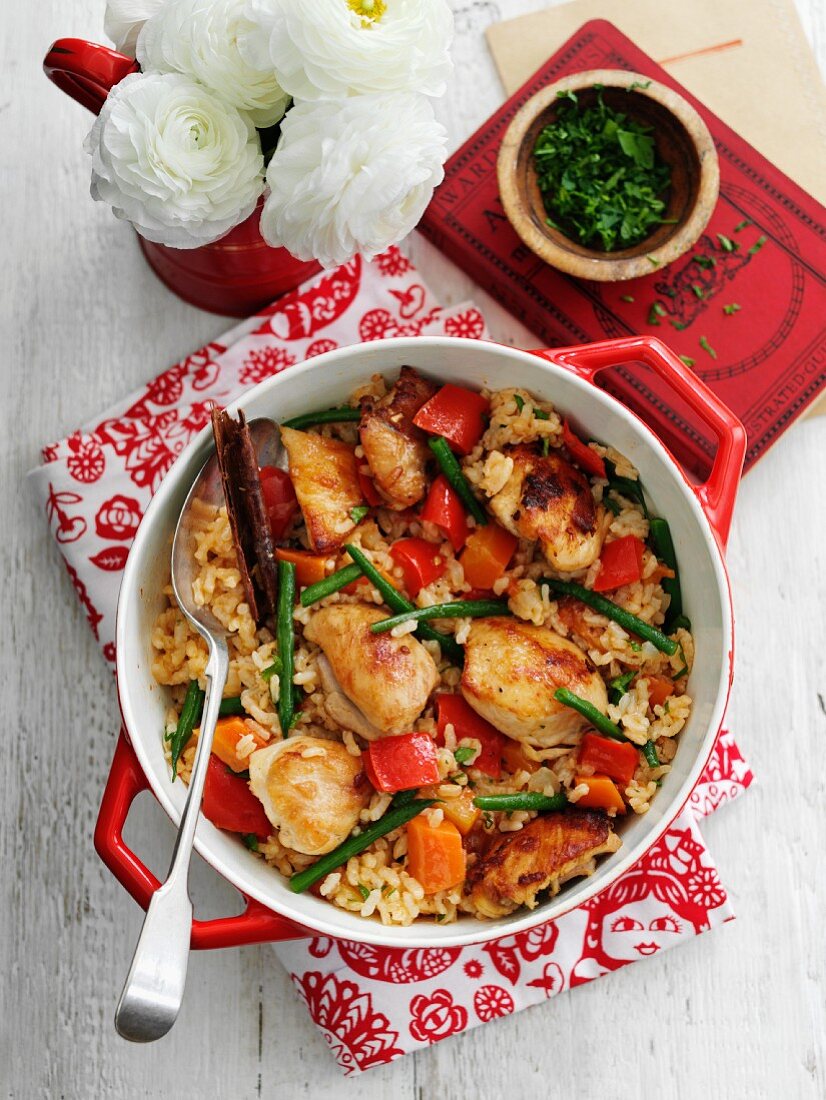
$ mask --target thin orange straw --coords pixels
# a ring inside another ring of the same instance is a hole
[[[743,45],[743,39],[735,39],[682,54],[676,55],[660,60],[658,64],[665,65],[690,58],[723,51]]]

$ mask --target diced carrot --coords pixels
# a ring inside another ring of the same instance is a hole
[[[519,743],[511,738],[506,736],[501,754],[502,761],[506,772],[513,774],[521,770],[533,773],[539,769],[541,765],[539,762],[532,760],[528,757]]]
[[[676,575],[675,571],[659,561],[652,572],[646,577],[646,581],[653,583],[659,583],[664,579],[674,579]]]
[[[301,587],[313,584],[325,578],[327,571],[327,557],[315,555],[305,551],[276,548],[276,554],[278,559],[282,561],[291,562],[296,565],[296,576],[297,584]]]
[[[241,716],[232,716],[219,719],[217,723],[212,746],[212,752],[225,764],[235,772],[246,771],[249,766],[249,756],[239,757],[236,748],[240,739],[249,734],[254,738],[256,749],[265,747],[267,743]]]
[[[518,545],[518,539],[496,523],[490,523],[485,526],[476,528],[468,535],[465,547],[460,558],[463,567],[465,580],[474,588],[489,589],[504,573],[510,560]]]
[[[676,690],[674,683],[670,678],[659,675],[650,675],[646,677],[648,682],[649,704],[652,708],[657,705],[662,706],[665,702]]]
[[[446,799],[439,804],[446,819],[453,823],[463,836],[467,835],[482,812],[473,804],[474,792],[466,787],[458,798]]]
[[[574,776],[574,787],[583,784],[588,786],[588,792],[576,801],[576,807],[605,810],[614,809],[622,815],[627,811],[621,794],[615,783],[606,775],[595,774],[591,776],[578,775]]]
[[[464,881],[466,869],[466,859],[459,830],[451,821],[444,820],[436,827],[431,826],[426,814],[421,813],[407,824],[408,856],[407,870],[422,886],[427,895],[458,885]]]

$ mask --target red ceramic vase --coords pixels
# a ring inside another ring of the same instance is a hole
[[[217,242],[194,249],[178,249],[151,242],[138,235],[140,246],[148,263],[168,288],[188,303],[209,311],[243,318],[259,310],[281,295],[294,288],[321,269],[315,261],[306,262],[296,259],[286,249],[269,247],[260,235],[259,224],[261,205],[260,201],[254,213]],[[137,62],[106,47],[78,39],[56,40],[44,59],[44,69],[48,77],[67,94],[94,113],[99,113],[111,88],[126,76],[139,70]]]

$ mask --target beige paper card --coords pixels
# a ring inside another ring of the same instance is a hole
[[[600,17],[613,23],[758,150],[818,200],[826,205],[826,91],[791,0],[585,0],[571,0],[563,4],[494,25],[487,30],[488,43],[507,94],[511,94],[586,21]],[[826,395],[811,407],[809,414],[826,414]]]

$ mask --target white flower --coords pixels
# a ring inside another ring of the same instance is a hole
[[[261,33],[244,15],[245,0],[167,0],[162,9],[145,23],[138,38],[137,57],[144,71],[179,72],[193,77],[234,106],[249,113],[256,126],[264,127],[272,125],[282,117],[290,99],[279,85],[269,59],[260,69],[247,62],[239,50],[239,43],[252,33]]]
[[[405,236],[418,221],[442,176],[446,136],[427,99],[411,93],[356,96],[339,102],[298,103],[283,120],[280,141],[266,173],[270,191],[261,216],[261,232],[269,244],[282,245],[303,261],[314,258],[327,267],[341,264],[360,251],[369,259]]]
[[[119,52],[134,58],[138,34],[145,21],[158,12],[166,0],[107,0],[104,18],[104,30]]]
[[[453,33],[453,16],[445,0],[248,0],[248,15],[258,24],[263,35],[247,39],[242,47],[262,65],[265,49],[284,89],[299,100],[336,99],[351,94],[415,90],[434,97],[443,94],[451,68],[449,48]]]
[[[112,89],[86,140],[85,147],[93,159],[91,192],[94,199],[110,203],[117,217],[129,220],[146,239],[181,248],[194,248],[218,239],[251,214],[263,189],[263,158],[255,128],[247,117],[186,76],[178,74],[132,74]]]

